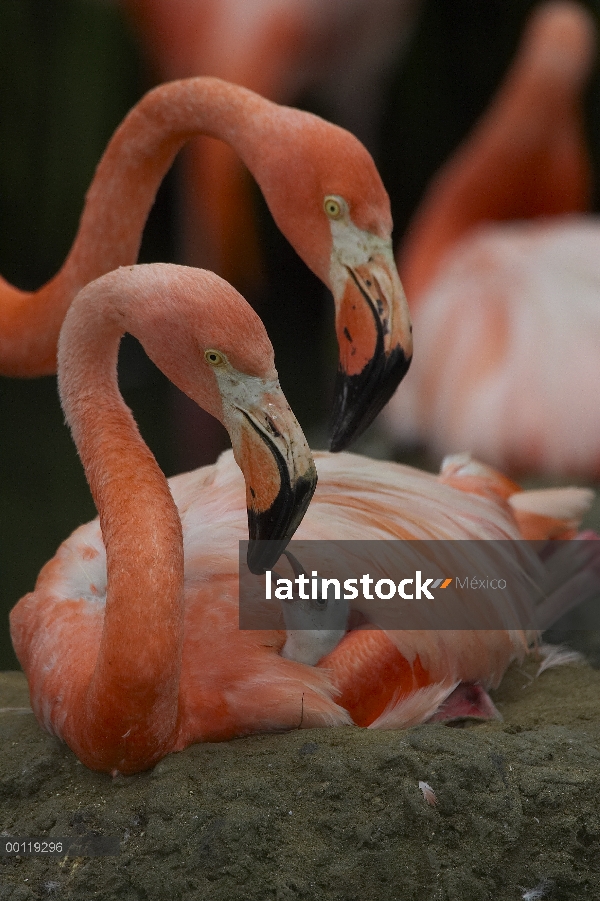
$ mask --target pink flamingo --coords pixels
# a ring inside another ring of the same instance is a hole
[[[202,133],[223,139],[237,151],[257,180],[279,226],[306,263],[333,290],[340,357],[332,446],[338,450],[363,431],[385,404],[409,366],[412,350],[411,328],[406,302],[392,253],[389,200],[370,155],[357,139],[342,129],[307,113],[274,104],[247,90],[212,78],[197,78],[166,84],[148,93],[127,116],[109,143],[90,187],[75,242],[59,274],[36,292],[23,292],[0,280],[0,373],[16,376],[36,376],[55,372],[57,339],[65,313],[78,289],[105,272],[135,262],[144,225],[158,186],[178,150],[193,135]]]
[[[303,516],[316,483],[312,456],[278,385],[271,346],[257,315],[229,285],[211,273],[163,264],[122,268],[91,283],[79,293],[67,313],[59,344],[59,384],[62,402],[99,512],[99,520],[78,528],[41,572],[34,591],[18,603],[10,614],[13,644],[28,678],[32,705],[41,725],[66,741],[87,767],[128,774],[151,766],[164,755],[198,741],[221,740],[250,732],[347,723],[396,725],[429,718],[445,700],[444,715],[464,714],[467,699],[479,715],[492,712],[483,687],[496,684],[511,660],[525,655],[532,637],[523,632],[441,633],[437,635],[352,630],[316,667],[299,662],[294,643],[282,630],[242,632],[238,627],[238,540],[245,538],[246,509],[251,537],[248,564],[254,573],[273,566]],[[571,534],[591,493],[575,489],[530,495],[486,468],[459,459],[448,463],[441,477],[352,455],[319,454],[320,486],[298,538],[511,538]],[[227,426],[243,477],[229,452],[214,465],[165,481],[117,389],[116,364],[119,339],[126,329],[136,335],[156,364],[187,394]]]
[[[242,0],[125,0],[125,5],[161,80],[197,76],[214,76],[239,84],[279,103],[294,104],[308,90],[316,91],[336,122],[350,130],[370,146],[379,114],[383,82],[408,32],[420,0],[328,0],[255,0],[250,4]],[[242,290],[254,289],[260,279],[261,263],[249,178],[231,148],[202,138],[187,146],[182,166],[183,261],[215,270]]]
[[[164,754],[198,740],[243,733],[255,728],[290,727],[296,723],[298,690],[305,693],[305,715],[313,724],[345,720],[325,692],[326,679],[282,658],[259,636],[239,632],[234,585],[218,553],[208,565],[197,567],[198,539],[205,530],[226,532],[231,518],[227,497],[210,489],[210,474],[200,470],[180,515],[166,483],[119,393],[116,378],[117,349],[124,330],[137,335],[153,360],[186,392],[226,426],[245,479],[251,546],[247,559],[252,570],[261,571],[270,559],[260,538],[275,542],[275,561],[305,511],[316,483],[315,468],[303,435],[279,387],[270,343],[258,317],[234,290],[215,275],[198,270],[159,264],[121,269],[92,283],[77,296],[66,317],[59,349],[59,382],[62,403],[81,457],[101,520],[78,530],[41,573],[35,591],[21,600],[10,614],[13,643],[27,676],[36,716],[46,728],[65,739],[82,761],[92,768],[129,773],[151,766]],[[215,644],[229,643],[230,673],[210,673],[219,664]],[[184,576],[183,523],[186,530],[188,577]],[[196,660],[199,641],[208,644]],[[199,662],[203,668],[201,681],[196,680]]]
[[[415,216],[397,259],[418,329],[419,353],[408,380],[387,409],[383,423],[400,440],[422,440],[438,454],[468,449],[498,468],[596,476],[600,473],[600,417],[593,387],[600,377],[600,358],[596,349],[600,335],[600,230],[595,219],[573,215],[588,208],[590,197],[590,166],[585,146],[580,97],[594,59],[595,30],[591,17],[582,7],[568,2],[552,2],[539,7],[531,18],[516,59],[491,106],[470,137],[434,179]],[[534,217],[530,222],[509,221]]]

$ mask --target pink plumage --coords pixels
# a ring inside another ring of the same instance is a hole
[[[600,410],[595,387],[600,381],[600,224],[594,218],[573,216],[536,222],[481,225],[456,244],[413,313],[419,348],[407,377],[383,414],[384,424],[403,441],[424,441],[435,454],[453,453],[467,448],[476,456],[500,468],[599,478],[600,472]]]
[[[286,637],[283,630],[241,632],[238,628],[238,541],[246,538],[244,482],[230,452],[225,453],[215,465],[170,479],[169,485],[183,526],[185,562],[183,653],[178,699],[179,709],[177,733],[166,750],[175,750],[195,741],[224,739],[257,731],[337,725],[353,721],[376,728],[398,728],[427,720],[465,682],[488,688],[497,685],[510,662],[527,654],[535,637],[522,632],[383,632],[355,628],[315,668],[280,656]],[[450,461],[440,478],[403,466],[352,455],[316,453],[319,483],[312,503],[295,536],[299,539],[475,538],[518,539],[521,534],[510,505],[502,499],[507,481],[471,461]],[[29,676],[33,706],[42,725],[61,735],[74,665],[83,657],[92,667],[102,630],[106,587],[105,555],[98,520],[78,529],[41,573],[36,592],[21,601],[12,616],[13,640]],[[590,503],[590,491],[566,488],[550,498],[543,518],[562,517],[564,529],[571,529]],[[523,492],[522,511],[527,507],[527,492]],[[490,715],[482,702],[479,715]],[[477,715],[476,705],[471,706],[467,715]],[[459,489],[462,479],[469,490]]]

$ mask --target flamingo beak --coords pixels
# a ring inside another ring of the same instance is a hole
[[[412,357],[412,328],[406,299],[391,248],[379,248],[365,262],[345,267],[347,274],[342,297],[336,304],[336,329],[340,351],[332,420],[330,450],[336,452],[342,450],[365,431],[393,395],[398,385],[408,370]]]
[[[260,404],[241,410],[242,422],[234,447],[234,451],[245,478],[249,532],[248,567],[252,573],[259,575],[274,567],[300,523],[307,509],[317,484],[317,473],[311,453],[303,433],[282,392],[278,389],[262,396]]]

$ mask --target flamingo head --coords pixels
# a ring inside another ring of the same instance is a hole
[[[230,435],[235,458],[245,478],[249,529],[248,565],[251,572],[259,574],[274,566],[303,518],[316,487],[317,475],[313,459],[304,435],[280,387],[274,363],[273,348],[260,319],[240,294],[214,273],[188,267],[153,264],[131,270],[146,269],[152,282],[152,296],[144,295],[144,322],[130,329],[141,342],[152,360],[184,393],[223,423]]]
[[[367,428],[390,398],[409,367],[412,354],[412,331],[407,303],[394,260],[391,237],[392,225],[389,199],[372,158],[364,146],[349,132],[306,112],[269,104],[262,116],[261,140],[254,151],[245,155],[250,168],[259,183],[276,222],[303,260],[331,289],[335,304],[336,331],[339,345],[339,364],[332,422],[331,450],[340,451]]]

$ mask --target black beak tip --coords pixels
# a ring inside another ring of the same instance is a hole
[[[290,484],[289,478],[283,478],[279,493],[269,509],[261,512],[248,508],[249,542],[247,556],[247,566],[254,575],[263,575],[268,569],[272,569],[292,538],[308,507],[317,485],[317,472],[312,464],[303,475],[297,478],[293,488]]]
[[[288,540],[282,540],[278,541],[270,540],[250,539],[247,552],[247,562],[248,568],[253,575],[264,575],[267,570],[272,570],[277,561],[287,546]]]
[[[330,452],[337,453],[343,451],[351,442],[356,437],[353,431],[349,436],[348,434],[349,428],[344,425],[338,428],[336,424],[332,433],[329,446]]]
[[[377,354],[358,375],[348,376],[342,369],[338,369],[335,390],[335,397],[331,431],[330,448],[331,452],[338,452],[343,450],[366,430],[390,399],[408,370],[412,357],[407,357],[401,347],[397,347],[389,355]]]

